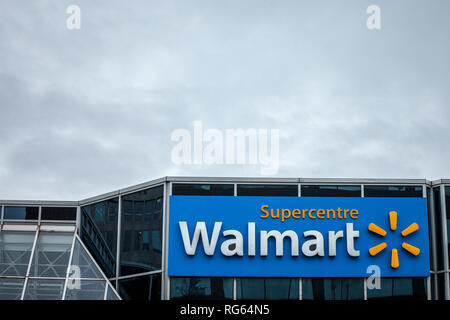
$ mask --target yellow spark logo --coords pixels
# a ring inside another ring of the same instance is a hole
[[[383,242],[369,249],[369,253],[372,257],[376,255],[382,251],[387,248],[387,243]],[[368,230],[382,237],[386,236],[387,232],[378,226],[373,223],[369,223]],[[403,242],[401,247],[408,252],[414,256],[418,256],[420,252],[420,249],[409,244],[405,242]],[[398,252],[396,248],[391,249],[391,268],[395,269],[399,267],[399,263]],[[402,237],[405,237],[415,232],[419,229],[419,225],[417,223],[413,223],[401,232]],[[391,231],[395,231],[397,228],[397,212],[392,210],[389,214],[390,227]]]

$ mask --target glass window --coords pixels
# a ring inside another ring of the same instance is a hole
[[[135,221],[141,221],[143,220],[145,205],[144,201],[136,201],[135,206],[136,206],[135,217]]]
[[[178,299],[233,299],[233,278],[186,278],[170,277],[170,296],[171,300]]]
[[[125,221],[129,222],[131,221],[132,223],[133,213],[133,203],[134,202],[123,199],[122,200],[122,216]]]
[[[131,251],[132,232],[131,230],[126,230],[124,233],[124,238],[122,241],[122,248],[121,246],[122,252],[127,252]]]
[[[172,184],[172,195],[204,195],[227,196],[234,196],[234,184]]]
[[[38,220],[39,211],[39,207],[24,207],[14,206],[8,207],[7,205],[4,209],[4,219],[19,220]]]
[[[242,184],[237,186],[237,195],[240,196],[298,196],[298,185],[252,185]]]
[[[43,207],[42,210],[41,216],[41,220],[70,221],[75,221],[76,219],[76,214],[77,208],[73,207]]]
[[[110,285],[108,285],[106,300],[120,300],[119,298]]]
[[[162,249],[161,232],[160,230],[159,230],[153,230],[152,233],[152,246],[153,250],[162,252],[161,251]]]
[[[70,277],[74,279],[76,278],[93,279],[103,279],[103,276],[97,267],[94,262],[86,251],[82,246],[78,239],[76,238],[73,251],[72,256]]]
[[[313,197],[361,197],[361,186],[357,185],[301,185],[301,196],[306,197],[310,196]]]
[[[441,212],[440,191],[440,187],[438,187],[433,189],[434,203],[435,211],[434,209],[435,219],[435,223],[436,237],[435,241],[436,245],[437,260],[436,262],[437,266],[437,271],[444,269],[444,261],[443,256],[444,258],[443,243],[443,230]]]
[[[302,278],[302,299],[305,300],[364,300],[364,278],[310,278],[312,279]]]
[[[434,241],[435,237],[435,228],[433,223],[432,222],[431,198],[431,190],[428,186],[426,190],[427,204],[427,211],[428,225],[429,229],[428,231],[430,259],[430,266],[431,270],[436,270],[436,263],[435,258],[433,253],[435,249],[435,245]]]
[[[436,274],[432,273],[431,275],[430,273],[430,283],[431,289],[430,287],[431,293],[431,300],[436,300],[439,298],[436,295],[437,285],[436,280],[437,282],[437,278]]]
[[[31,253],[36,232],[24,232],[2,231],[0,233],[0,276],[26,276],[27,271],[30,261]]]
[[[399,186],[377,185],[364,185],[364,196],[367,197],[423,197],[423,186]]]
[[[381,289],[367,289],[367,299],[380,299],[384,300],[389,299],[410,299],[425,300],[427,299],[426,290],[426,278],[381,278]]]
[[[239,278],[236,280],[237,290],[237,299],[246,299],[269,300],[299,300],[299,278],[282,278],[278,279],[272,278],[263,279],[255,278]]]
[[[119,280],[119,293],[122,299],[127,300],[161,300],[161,273],[156,274],[148,275],[144,276],[134,277]]]
[[[447,235],[447,249],[449,253],[450,254],[450,187],[446,185],[445,190],[445,199],[446,215]],[[449,256],[449,263],[450,261],[450,255]]]
[[[25,279],[11,278],[0,278],[0,300],[20,300],[22,293]]]
[[[51,279],[53,280],[43,279],[29,279],[27,285],[26,292],[25,290],[24,300],[61,300],[63,292],[65,280],[57,280]]]
[[[31,265],[30,274],[31,277],[53,277],[66,278],[70,255],[74,234],[69,233],[39,232],[38,240]]]
[[[105,300],[106,281],[100,280],[80,280],[73,285],[67,286],[65,300]]]
[[[118,226],[118,198],[114,198],[87,206],[81,207],[81,230],[80,235],[83,242],[96,261],[108,277],[112,277],[116,276],[117,235]]]
[[[130,194],[122,196],[123,203],[128,203],[123,208],[123,213],[126,218],[122,220],[121,232],[120,275],[130,275],[152,271],[160,270],[162,261],[161,243],[162,225],[163,195],[163,185]],[[143,219],[146,209],[148,217]]]

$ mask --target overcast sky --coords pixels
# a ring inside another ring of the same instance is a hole
[[[450,178],[450,141],[449,137],[450,105],[450,0],[427,1],[357,0],[348,1],[202,0],[115,1],[107,0],[0,0],[0,199],[36,199],[77,200],[169,175],[192,176],[260,176],[260,165],[175,165],[171,159],[171,151],[175,144],[170,138],[174,129],[183,128],[193,131],[193,120],[201,120],[205,129],[259,128],[280,130],[280,165],[277,177],[379,178]],[[67,6],[77,4],[81,10],[81,30],[69,30],[66,26]],[[366,9],[373,3],[381,8],[381,30],[368,30]]]

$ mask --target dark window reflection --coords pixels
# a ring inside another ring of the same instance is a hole
[[[4,209],[4,219],[19,220],[38,220],[39,211],[39,207],[22,207],[14,206],[8,207],[7,205]]]
[[[299,299],[299,278],[284,278],[280,279],[270,278],[265,279],[253,278],[239,278],[236,280],[237,284],[237,299],[247,299],[270,300],[288,300],[292,299],[296,300]]]
[[[437,275],[437,292],[438,296],[437,299],[440,300],[445,300],[445,275],[444,273],[440,273],[438,274]]]
[[[161,300],[161,274],[159,273],[157,274],[128,278],[119,280],[119,294],[123,300]]]
[[[233,299],[233,278],[178,278],[170,277],[170,299],[196,299],[194,300],[203,299]]]
[[[301,185],[301,197],[311,196],[320,197],[320,196],[327,197],[361,197],[361,186],[355,185]]]
[[[438,271],[444,269],[444,262],[443,258],[444,254],[443,247],[443,230],[441,213],[440,192],[440,188],[438,187],[433,189],[434,203],[435,224],[434,224],[436,232],[436,240],[435,238],[437,257],[436,266]]]
[[[437,287],[437,275],[435,274],[430,274],[430,280],[431,300],[437,300],[438,298],[436,293]]]
[[[162,257],[162,222],[163,200],[163,186],[159,186],[131,194],[122,197],[122,214],[120,266],[120,275],[128,275],[153,271],[161,269]]]
[[[404,299],[425,300],[427,299],[426,288],[426,278],[381,278],[381,282],[380,289],[367,289],[367,299],[378,299],[387,300]]]
[[[304,278],[302,281],[302,299],[305,300],[364,300],[364,279],[360,278],[331,278],[327,279],[321,278],[314,278],[310,279]]]
[[[237,185],[237,195],[240,196],[298,196],[298,185],[247,185],[241,184],[243,185]]]
[[[422,186],[398,186],[376,185],[364,185],[364,196],[367,197],[423,197],[423,190]]]
[[[234,184],[172,184],[172,195],[205,195],[226,196],[234,196]]]
[[[450,208],[450,187],[446,186],[445,189],[445,200],[446,216],[447,234],[447,249],[450,254],[450,251]],[[450,262],[450,255],[449,257],[448,256]]]
[[[58,221],[58,220],[62,221],[63,220],[65,221],[76,220],[76,210],[77,210],[74,206],[73,208],[69,207],[43,207],[42,210],[41,216],[41,220],[53,220]]]
[[[430,279],[431,289],[430,287],[431,293],[431,300],[439,300],[439,287],[437,281],[438,281],[437,274],[433,273],[431,274],[430,275]]]
[[[97,262],[108,277],[114,277],[116,272],[117,238],[118,204],[118,198],[114,198],[87,206],[81,208],[81,238],[83,242],[87,247]]]

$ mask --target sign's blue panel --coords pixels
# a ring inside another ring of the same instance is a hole
[[[361,198],[315,197],[247,197],[203,196],[170,196],[168,276],[254,277],[368,277],[368,267],[374,265],[380,267],[381,277],[425,277],[429,275],[429,251],[426,198]],[[374,271],[370,267],[369,274]]]

